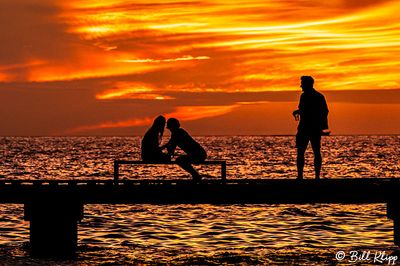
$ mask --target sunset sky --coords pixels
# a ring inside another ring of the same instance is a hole
[[[333,134],[400,134],[400,1],[363,0],[309,0],[291,1],[285,0],[185,1],[73,0],[2,0],[0,11],[0,135],[141,135],[155,116],[160,114],[181,119],[183,126],[195,134],[295,134],[297,125],[291,115],[300,95],[299,76],[311,75],[316,79],[315,87],[325,95],[330,109],[329,122]]]

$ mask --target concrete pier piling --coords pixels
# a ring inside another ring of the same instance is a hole
[[[24,205],[25,213],[24,218],[30,222],[30,239],[31,255],[35,257],[52,257],[65,258],[74,257],[76,253],[78,240],[78,222],[83,218],[83,204],[73,200],[49,199],[37,199]]]
[[[393,230],[394,244],[398,246],[400,246],[400,202],[388,202],[387,205],[387,217],[392,220],[393,220]]]

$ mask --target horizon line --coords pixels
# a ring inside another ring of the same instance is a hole
[[[40,137],[46,138],[67,137],[75,138],[84,137],[137,137],[142,137],[143,135],[132,134],[134,135],[4,135],[0,135],[0,138],[5,138],[14,137],[18,138],[35,137],[41,138]],[[297,134],[209,134],[211,135],[205,134],[192,134],[192,136],[203,137],[236,137],[234,136],[241,137],[261,136],[270,137],[293,137]],[[373,133],[369,134],[363,133],[361,134],[334,134],[327,136],[321,136],[324,137],[349,136],[400,136],[400,133],[387,133],[389,134],[384,133],[380,134],[381,133]]]

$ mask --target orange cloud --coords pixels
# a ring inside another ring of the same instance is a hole
[[[177,75],[181,72],[196,71],[201,75],[212,76],[218,74],[215,65],[219,64],[232,74],[231,78],[226,76],[220,82],[243,90],[252,84],[241,84],[240,77],[258,82],[260,86],[250,90],[290,90],[291,83],[271,88],[263,76],[273,71],[275,77],[294,78],[306,72],[324,78],[324,89],[346,89],[372,89],[377,88],[392,89],[397,86],[396,76],[400,69],[400,65],[395,58],[400,57],[398,20],[396,15],[400,10],[400,3],[393,1],[363,1],[362,5],[352,1],[325,2],[316,0],[297,2],[284,0],[274,1],[247,1],[241,0],[233,2],[219,1],[158,1],[154,2],[111,0],[98,2],[77,0],[65,2],[54,0],[54,5],[60,9],[56,17],[65,27],[65,34],[72,35],[70,39],[64,38],[74,57],[68,62],[39,57],[46,64],[31,66],[26,76],[29,81],[47,81],[113,77],[132,74],[144,74],[167,68],[177,69]],[[22,76],[0,71],[3,81]],[[206,61],[202,65],[186,64],[195,61]],[[362,59],[352,64],[341,64],[355,59]],[[48,36],[40,34],[43,39],[52,39],[50,32]],[[361,83],[357,82],[359,76],[365,77]],[[65,53],[65,47],[61,47],[59,54]],[[222,87],[210,83],[209,87]],[[374,72],[370,73],[373,66]]]
[[[113,122],[106,122],[94,125],[89,125],[77,127],[66,131],[65,134],[76,134],[81,132],[85,132],[100,129],[114,128],[127,127],[133,127],[140,126],[149,125],[152,123],[152,119],[148,118],[143,118],[145,119],[132,119],[123,121]]]
[[[239,105],[235,104],[234,105],[224,106],[177,106],[176,111],[165,115],[167,117],[174,117],[181,120],[185,121],[196,120],[209,117],[213,117],[223,115],[228,113],[235,109]]]
[[[184,55],[186,56],[176,58],[164,59],[153,59],[149,58],[143,59],[123,59],[117,60],[117,62],[134,63],[150,63],[169,62],[183,61],[198,60],[206,60],[211,58],[207,56],[198,56],[194,57],[190,55]]]
[[[188,121],[201,119],[209,117],[213,117],[223,115],[228,113],[234,110],[238,105],[231,105],[229,106],[178,106],[174,112],[170,113],[164,114],[167,118],[174,117],[180,120],[184,121]],[[94,130],[110,128],[116,128],[133,127],[149,125],[153,122],[152,118],[147,117],[142,119],[131,119],[122,121],[112,122],[106,122],[98,124],[92,125],[88,125],[75,128],[66,131],[65,134],[75,134]]]
[[[299,76],[304,75],[314,75],[317,89],[336,91],[387,90],[400,88],[399,74],[400,70],[400,34],[398,14],[400,10],[400,2],[387,0],[307,1],[272,0],[268,1],[252,0],[225,1],[221,0],[186,1],[102,0],[73,0],[69,1],[53,0],[39,1],[34,9],[28,0],[4,2],[0,22],[0,83],[7,88],[13,88],[40,91],[42,99],[60,99],[58,115],[70,114],[70,106],[92,106],[103,112],[88,112],[84,119],[74,120],[73,116],[65,119],[64,129],[82,124],[95,125],[78,129],[83,131],[98,128],[122,127],[126,125],[144,125],[149,122],[141,117],[167,110],[177,110],[172,114],[188,120],[216,116],[230,112],[234,103],[259,101],[255,96],[247,98],[243,95],[275,91],[299,91]],[[12,104],[19,110],[33,103],[38,114],[47,113],[44,103],[37,107],[34,103],[43,102],[27,98],[24,103],[17,100]],[[142,104],[141,111],[134,120],[127,121],[131,105]],[[61,97],[66,90],[71,94],[69,99],[80,99],[79,104]],[[110,111],[103,106],[111,106],[116,110],[126,110],[124,114]],[[199,99],[187,92],[208,95]],[[112,121],[102,125],[97,121]],[[46,119],[45,124],[55,124]],[[205,107],[190,107],[191,104]],[[377,96],[375,103],[380,103]]]
[[[117,87],[114,89],[112,89],[101,92],[96,95],[96,99],[99,100],[123,99],[132,99],[153,100],[167,100],[174,99],[173,97],[155,93],[153,88],[145,84],[137,83],[132,83],[120,82],[115,85]]]

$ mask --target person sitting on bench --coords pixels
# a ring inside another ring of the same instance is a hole
[[[141,145],[141,157],[144,162],[151,162],[155,163],[160,162],[167,162],[171,161],[171,157],[167,154],[162,152],[160,145],[161,141],[163,135],[166,122],[166,117],[159,115],[154,121],[152,125],[145,134],[142,140]]]
[[[180,127],[179,121],[175,118],[170,118],[167,122],[167,127],[171,132],[171,137],[169,141],[163,148],[167,148],[169,154],[170,154],[172,157],[177,146],[187,154],[177,157],[176,160],[177,164],[192,175],[194,181],[201,181],[201,176],[193,167],[190,163],[200,163],[205,161],[207,156],[206,152],[203,147],[190,136],[184,129]]]

